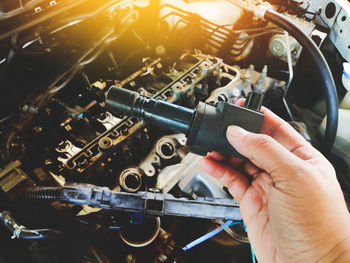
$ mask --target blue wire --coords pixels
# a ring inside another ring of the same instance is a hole
[[[250,248],[252,260],[252,263],[256,263],[255,254],[252,247],[251,242],[250,244]],[[244,222],[242,222],[242,224],[245,230],[246,233],[247,231],[247,230],[246,226]]]
[[[251,255],[252,259],[252,263],[256,263],[255,254],[253,250],[251,243],[250,245]]]
[[[232,220],[229,220],[227,221],[219,227],[208,233],[191,242],[184,247],[183,248],[184,251],[186,251],[199,244],[211,238],[219,233],[226,228],[237,224],[242,224],[246,232],[248,231],[244,222],[236,222]],[[255,254],[251,245],[250,243],[251,256],[252,258],[252,263],[256,263]]]
[[[233,220],[229,220],[224,223],[224,224],[210,232],[202,236],[183,247],[183,250],[186,251],[199,244],[211,238],[219,233],[223,230],[228,227],[236,224],[240,224],[242,222],[234,222]]]

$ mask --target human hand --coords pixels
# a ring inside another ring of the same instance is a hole
[[[340,186],[337,180],[335,170],[325,157],[314,148],[287,123],[267,109],[263,109],[265,118],[261,131],[264,134],[254,134],[236,126],[229,127],[227,131],[227,139],[236,150],[250,160],[246,161],[236,158],[229,158],[217,153],[211,153],[201,161],[202,169],[217,179],[228,188],[230,192],[240,204],[242,217],[247,227],[248,235],[259,262],[350,262],[350,218]]]

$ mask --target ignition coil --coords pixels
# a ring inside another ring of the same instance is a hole
[[[226,137],[226,130],[228,126],[233,125],[239,126],[249,131],[259,133],[264,119],[264,115],[260,110],[263,98],[263,93],[258,91],[254,91],[249,94],[244,106],[239,106],[229,103],[221,101],[215,106],[201,102],[198,105],[196,109],[190,109],[163,101],[145,97],[136,92],[125,89],[119,86],[112,86],[109,90],[106,99],[106,105],[108,110],[115,114],[122,114],[128,116],[134,116],[151,124],[178,132],[183,133],[187,136],[187,145],[191,146],[191,151],[196,154],[205,156],[208,152],[215,151],[232,156],[242,157],[230,144]]]

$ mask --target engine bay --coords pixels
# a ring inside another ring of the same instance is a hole
[[[101,1],[75,0],[35,1],[4,1],[0,6],[0,102],[0,218],[5,226],[0,227],[0,262],[128,262],[250,262],[251,258],[248,238],[243,225],[239,224],[227,228],[209,241],[188,251],[181,249],[189,242],[221,225],[228,219],[240,220],[239,205],[219,182],[203,172],[200,167],[201,156],[190,151],[185,134],[155,126],[139,118],[111,113],[106,106],[106,94],[113,85],[137,92],[145,97],[193,109],[201,102],[213,105],[224,102],[233,104],[257,90],[264,95],[263,105],[287,121],[313,145],[322,150],[334,144],[329,139],[329,126],[319,127],[326,114],[331,122],[331,98],[321,88],[324,84],[307,49],[285,30],[270,22],[259,18],[226,1],[105,0]],[[346,34],[349,34],[350,6],[348,1],[273,1],[269,3],[304,31],[321,50],[331,70],[340,99],[347,93],[341,81],[343,63],[350,60],[350,42],[346,44]],[[334,131],[335,144],[327,156],[335,167],[347,201],[350,193],[350,148],[342,147]],[[57,199],[54,190],[58,187],[67,190],[64,203]],[[33,189],[31,194],[42,200],[33,200],[24,194]],[[100,193],[113,195],[115,199],[99,198]],[[136,203],[141,199],[146,200],[139,209]],[[346,125],[340,117],[339,125]]]

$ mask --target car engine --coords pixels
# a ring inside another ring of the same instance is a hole
[[[127,262],[252,262],[251,253],[244,225],[236,224],[226,228],[213,238],[190,250],[183,249],[187,244],[231,219],[241,221],[239,205],[219,182],[203,172],[200,167],[201,156],[191,151],[186,135],[164,127],[159,127],[140,118],[113,113],[106,107],[106,96],[112,86],[138,93],[144,97],[194,110],[200,102],[215,106],[223,102],[232,104],[254,92],[262,93],[261,103],[287,121],[312,144],[323,152],[335,167],[347,202],[350,196],[350,132],[346,127],[346,109],[338,113],[337,96],[341,99],[347,94],[342,82],[343,63],[350,60],[350,2],[345,0],[269,1],[268,6],[291,21],[312,41],[304,42],[281,26],[248,11],[234,1],[150,0],[29,0],[13,1],[8,0],[0,2],[0,223],[0,262],[77,262],[92,263]],[[325,82],[328,70],[318,71],[321,67],[306,44],[312,42],[328,65],[335,83]],[[246,6],[256,6],[263,1],[248,0]]]

